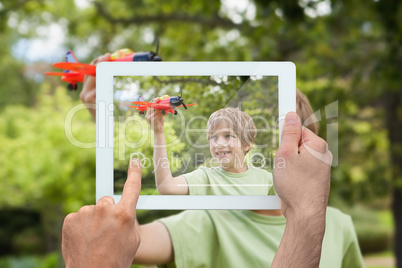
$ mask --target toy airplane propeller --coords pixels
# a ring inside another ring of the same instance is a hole
[[[79,63],[77,59],[72,51],[67,51],[64,62],[59,62],[52,65],[57,68],[64,69],[64,72],[48,72],[44,74],[46,75],[61,76],[61,80],[68,83],[67,90],[77,90],[77,83],[84,82],[84,76],[87,75],[96,76],[96,66],[94,65]],[[162,59],[157,54],[158,52],[159,42],[157,39],[156,48],[156,52],[149,51],[147,52],[134,52],[130,49],[121,49],[113,53],[111,57],[110,61],[161,61]]]
[[[135,108],[138,110],[140,114],[144,114],[147,109],[149,108],[153,108],[158,110],[162,110],[162,114],[164,115],[168,113],[173,113],[171,114],[177,115],[176,107],[177,108],[184,107],[186,110],[188,105],[189,106],[195,105],[195,103],[189,104],[186,105],[182,97],[182,90],[181,92],[181,96],[174,96],[170,97],[169,95],[165,95],[159,98],[156,103],[147,102],[142,99],[141,95],[137,101],[132,102],[138,106],[128,106],[131,107]]]

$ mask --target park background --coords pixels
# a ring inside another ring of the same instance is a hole
[[[0,0],[0,9],[0,267],[51,267],[62,266],[60,251],[61,229],[65,215],[95,201],[95,149],[76,148],[66,138],[64,121],[68,111],[79,103],[79,91],[68,92],[65,84],[55,77],[45,77],[43,72],[56,70],[50,64],[63,60],[65,52],[70,49],[74,51],[79,61],[88,63],[97,56],[126,47],[139,51],[155,50],[155,40],[160,39],[159,55],[166,61],[293,61],[297,67],[297,87],[308,96],[314,109],[321,115],[319,135],[325,139],[333,132],[327,132],[328,125],[337,130],[338,165],[332,169],[331,191],[329,204],[352,216],[367,267],[396,267],[396,262],[402,266],[402,2],[395,0],[356,0],[352,1],[332,0],[269,1],[259,0],[184,1],[176,0],[165,1],[145,0],[98,1],[76,0],[57,1],[43,0]],[[91,142],[95,140],[95,125],[87,112],[83,110],[75,115],[71,128],[74,135],[82,141]],[[140,223],[168,215],[169,211],[140,212]],[[339,107],[336,116],[328,118],[325,107],[334,103]]]

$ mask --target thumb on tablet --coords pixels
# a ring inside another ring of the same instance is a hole
[[[278,153],[283,154],[287,154],[298,153],[301,137],[302,132],[301,123],[300,119],[297,113],[293,112],[289,112],[286,116],[285,121],[282,132],[281,139],[281,145],[279,146]]]
[[[129,163],[127,179],[124,186],[122,195],[120,203],[127,206],[132,206],[135,208],[137,203],[141,188],[142,167],[139,159],[133,158],[135,159],[131,159],[130,163]]]

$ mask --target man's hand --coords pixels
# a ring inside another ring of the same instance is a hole
[[[62,252],[67,268],[82,267],[130,267],[140,243],[140,237],[135,227],[136,217],[136,206],[140,192],[141,184],[142,168],[138,159],[132,159],[129,165],[127,180],[124,187],[120,202],[115,205],[112,197],[104,197],[99,200],[96,205],[82,207],[77,213],[71,213],[65,217],[62,234]]]
[[[326,208],[328,200],[330,185],[330,166],[332,159],[332,155],[328,150],[327,143],[306,128],[301,127],[300,119],[296,113],[290,111],[287,115],[283,129],[281,144],[276,154],[273,176],[275,189],[281,200],[281,209],[287,220],[283,237],[271,267],[275,268],[282,267],[318,267],[320,262],[322,242],[325,231]]]
[[[308,129],[301,126],[300,119],[296,113],[290,112],[286,118],[282,133],[282,139],[281,144],[276,154],[273,174],[275,189],[281,200],[281,208],[284,215],[286,217],[294,213],[300,213],[311,215],[321,212],[325,214],[329,194],[330,184],[330,164],[332,161],[332,155],[328,149],[327,143]]]
[[[158,110],[153,108],[148,108],[145,117],[155,134],[160,134],[164,132],[164,120],[162,112],[162,110]],[[156,103],[158,99],[159,98],[156,98],[152,100],[151,103]]]
[[[80,95],[81,100],[86,106],[92,117],[95,119],[96,115],[96,83],[96,77],[92,76],[86,75],[84,79],[83,89]],[[96,65],[99,63],[103,61],[109,61],[111,57],[111,53],[106,53],[106,54],[95,59],[91,62],[92,65]]]

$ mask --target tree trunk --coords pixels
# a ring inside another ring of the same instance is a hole
[[[394,251],[397,265],[396,267],[401,268],[402,266],[402,194],[401,187],[394,189],[393,198],[393,202],[392,209],[394,217],[395,227],[395,228]]]
[[[395,232],[394,249],[397,265],[398,268],[402,268],[402,92],[390,92],[386,94],[385,104],[387,128],[389,132],[390,147],[392,171],[394,189],[393,190],[393,197],[392,210],[394,218],[395,228]]]

